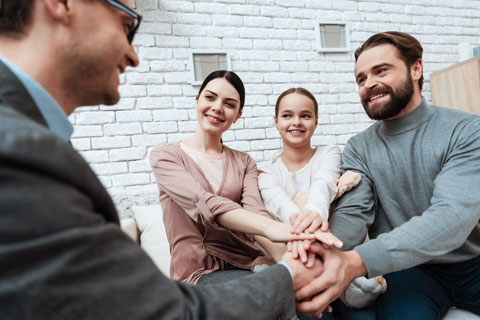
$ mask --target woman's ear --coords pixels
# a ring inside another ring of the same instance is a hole
[[[242,111],[239,111],[239,112],[236,118],[233,122],[233,123],[237,123],[235,122],[241,117],[242,113]]]

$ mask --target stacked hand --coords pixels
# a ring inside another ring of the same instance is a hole
[[[311,252],[308,252],[309,247],[314,240],[318,241],[326,248],[333,246],[340,249],[344,244],[328,230],[328,221],[325,219],[317,212],[306,209],[299,213],[295,213],[290,216],[291,229],[291,233],[296,235],[305,234],[313,234],[315,239],[311,239],[292,241],[288,242],[287,246],[287,250],[292,253],[293,258],[299,258],[307,267],[311,267],[313,263],[315,255]]]
[[[334,248],[326,249],[318,243],[314,243],[309,246],[309,251],[320,257],[323,262],[323,272],[312,281],[300,289],[296,290],[295,295],[297,302],[297,311],[308,316],[315,316],[320,317],[323,310],[329,310],[329,304],[340,296],[353,279],[366,274],[365,266],[357,252],[353,250],[345,252],[341,252]]]
[[[304,209],[301,213],[292,215],[290,219],[292,234],[313,234],[316,240],[297,240],[288,242],[287,247],[287,254],[290,253],[292,259],[305,265],[303,269],[296,267],[307,276],[314,274],[317,275],[304,284],[306,285],[300,286],[304,279],[302,275],[298,283],[294,282],[295,294],[297,301],[297,309],[299,313],[307,315],[320,317],[323,311],[332,311],[329,303],[338,298],[345,289],[356,276],[366,272],[362,260],[355,251],[351,251],[344,253],[337,250],[342,247],[343,243],[328,230],[328,222],[316,212]],[[321,264],[321,268],[316,266]]]
[[[295,277],[296,271],[300,271],[299,279],[294,278],[294,286],[298,312],[310,316],[321,317],[323,311],[331,312],[330,303],[339,297],[345,290],[352,280],[366,274],[366,269],[362,260],[356,251],[340,252],[339,250],[344,244],[329,231],[329,222],[318,213],[304,208],[308,198],[308,192],[301,192],[295,196],[294,201],[302,211],[291,215],[289,219],[291,226],[291,233],[297,235],[314,234],[314,239],[294,240],[287,242],[287,252],[283,257],[290,259],[289,264],[293,270],[296,262]],[[339,180],[337,184],[338,188],[337,199],[360,183],[361,177],[358,173],[347,171]]]

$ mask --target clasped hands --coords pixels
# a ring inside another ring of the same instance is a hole
[[[281,259],[291,267],[294,274],[294,287],[298,313],[310,316],[321,317],[323,311],[331,312],[330,303],[340,296],[345,289],[354,278],[354,273],[350,267],[348,256],[352,251],[345,253],[338,251],[344,244],[328,230],[328,222],[316,212],[304,209],[302,212],[291,215],[290,219],[292,235],[312,234],[315,239],[297,240],[287,242],[287,251]]]

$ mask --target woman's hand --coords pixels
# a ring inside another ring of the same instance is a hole
[[[287,243],[287,251],[290,252],[293,258],[296,259],[300,258],[301,262],[308,268],[312,266],[315,259],[315,254],[308,252],[308,249],[313,241],[314,240],[294,240],[296,241],[291,241]]]
[[[299,258],[305,264],[307,268],[312,266],[315,255],[308,252],[310,245],[316,241],[313,240],[295,240],[287,243],[287,250],[291,253],[293,258],[295,259]],[[327,249],[332,246],[333,246],[339,249],[343,246],[343,242],[341,241],[329,231],[325,232],[318,230],[314,234],[317,241],[321,243],[323,247]]]
[[[287,223],[285,223],[273,220],[269,220],[269,221],[264,227],[261,235],[267,238],[273,242],[287,242],[297,240],[315,240],[317,235],[310,233],[303,232],[296,234],[291,233],[291,226]]]
[[[343,244],[340,240],[329,231],[328,226],[329,226],[328,221],[315,211],[308,210],[304,210],[298,214],[296,213],[292,214],[289,219],[292,225],[291,232],[296,234],[303,233],[311,233],[315,234],[315,239],[322,243],[326,248],[330,246],[334,246],[338,248],[342,248]],[[308,249],[308,245],[304,242],[303,246]]]
[[[329,248],[330,246],[334,246],[337,248],[341,248],[344,244],[328,230],[328,221],[318,214],[317,212],[309,210],[304,210],[300,213],[295,213],[290,216],[290,222],[292,225],[291,232],[296,234],[299,232],[313,233],[315,236],[315,240],[319,241],[325,248]],[[287,243],[287,250],[292,253],[292,257],[295,259],[299,258],[309,268],[312,264],[315,256],[308,252],[310,245],[314,241],[310,240],[305,240],[301,241],[297,240]]]

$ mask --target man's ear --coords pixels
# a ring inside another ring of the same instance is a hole
[[[417,81],[422,77],[423,73],[423,62],[421,58],[418,58],[410,67],[410,72],[413,80],[416,81]]]
[[[58,20],[64,23],[64,24],[68,24],[70,16],[70,9],[69,7],[71,0],[43,0],[47,12],[54,20]]]

